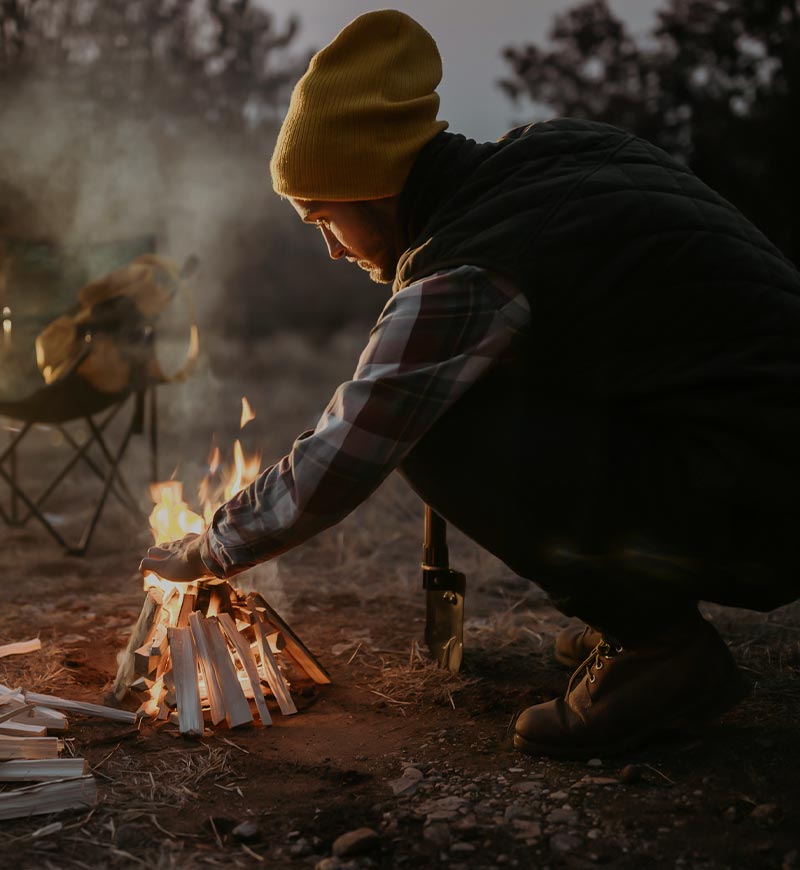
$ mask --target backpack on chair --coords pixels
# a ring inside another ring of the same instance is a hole
[[[72,309],[52,322],[39,333],[35,341],[37,365],[48,386],[74,372],[102,393],[119,393],[143,383],[181,381],[189,374],[197,358],[199,349],[198,334],[193,305],[185,280],[196,269],[196,262],[192,257],[180,271],[174,263],[152,254],[143,254],[130,263],[84,286],[78,293],[78,302]],[[190,314],[190,340],[186,359],[178,371],[170,375],[165,374],[155,354],[154,331],[159,316],[181,292]]]

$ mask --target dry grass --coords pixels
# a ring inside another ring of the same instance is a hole
[[[423,654],[417,641],[412,641],[409,652],[404,658],[396,652],[379,650],[365,653],[361,665],[367,676],[366,682],[360,685],[383,702],[396,708],[402,716],[411,711],[417,712],[432,704],[449,704],[455,709],[457,695],[469,686],[475,685],[478,681],[461,673],[454,673],[440,668],[430,658]]]
[[[49,642],[43,644],[41,649],[33,653],[9,656],[0,659],[0,683],[11,688],[21,688],[46,694],[56,694],[75,683],[75,673],[65,664],[66,650],[57,644]]]

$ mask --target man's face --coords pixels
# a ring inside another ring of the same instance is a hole
[[[332,259],[346,258],[368,272],[371,279],[377,283],[392,283],[395,277],[398,260],[405,248],[397,217],[397,197],[384,199],[354,202],[338,202],[290,199],[291,203],[304,222],[317,226],[322,234]]]

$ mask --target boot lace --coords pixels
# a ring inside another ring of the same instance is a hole
[[[605,659],[610,659],[624,651],[623,645],[604,638],[597,644],[589,655],[579,667],[575,670],[570,679],[566,692],[566,697],[570,694],[576,682],[585,677],[593,684],[596,680],[596,673],[602,670],[605,666]]]

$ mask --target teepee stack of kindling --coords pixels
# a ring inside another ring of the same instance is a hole
[[[254,712],[265,726],[273,722],[264,696],[273,696],[282,714],[290,715],[297,712],[284,671],[287,664],[298,674],[321,684],[331,682],[328,673],[278,613],[257,593],[244,593],[224,580],[198,581],[184,586],[149,576],[152,584],[126,650],[122,653],[113,692],[120,701],[130,686],[147,690],[150,696],[139,712],[159,719],[177,721],[182,735],[202,736],[206,717],[215,726],[225,722],[230,729],[254,722]]]

